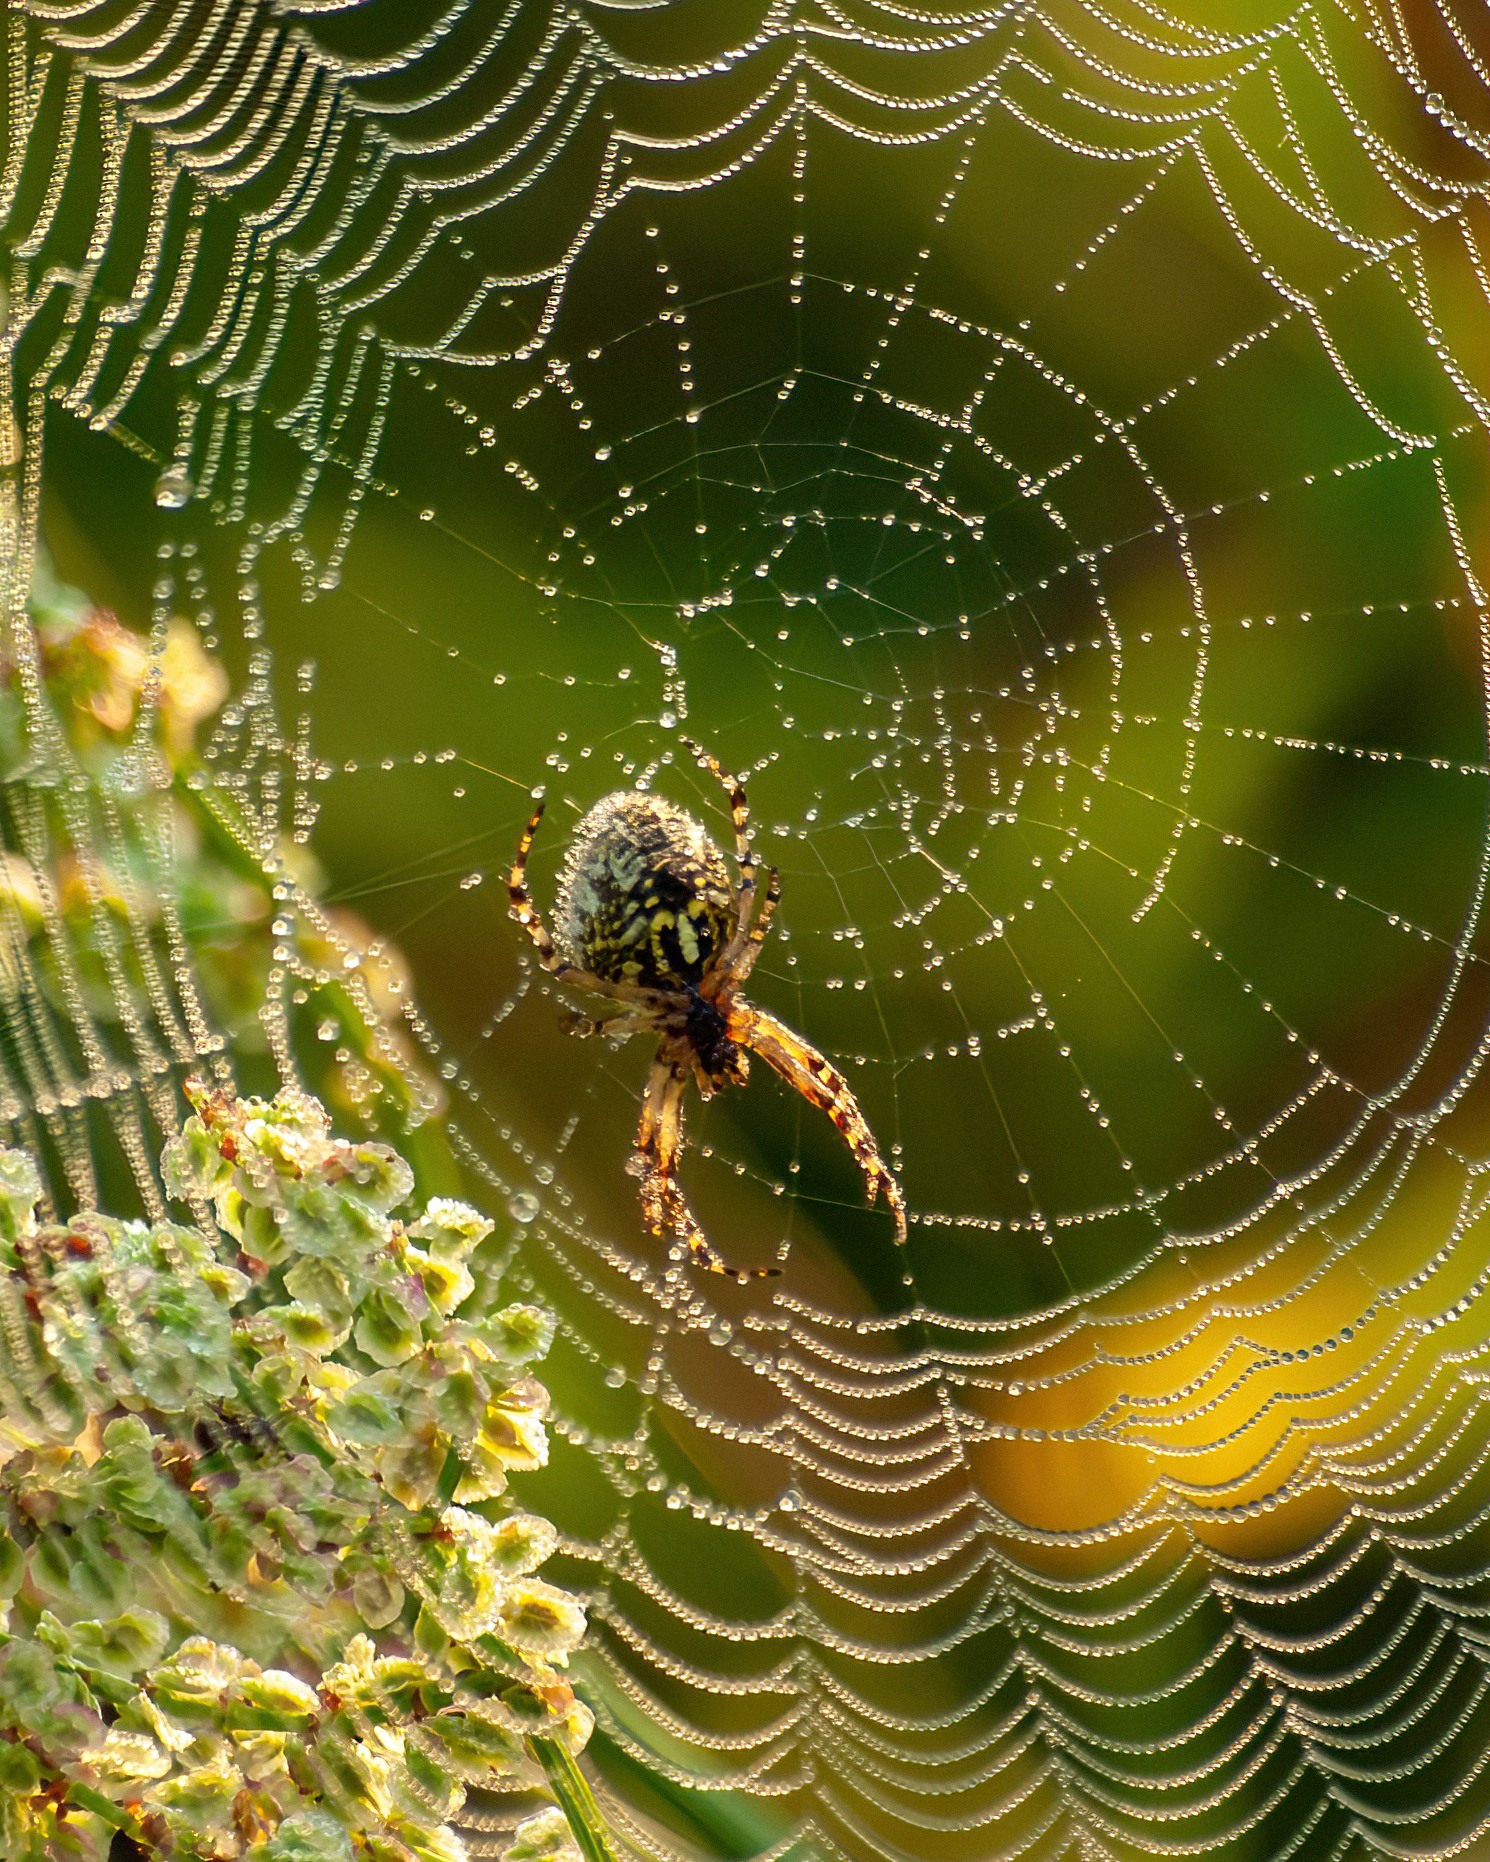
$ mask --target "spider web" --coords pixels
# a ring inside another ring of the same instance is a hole
[[[1440,1855],[1477,1851],[1490,1827],[1485,1454],[1485,672],[1487,77],[1474,22],[1449,8],[1046,6],[366,4],[29,0],[9,13],[7,349],[54,549],[122,611],[190,613],[248,695],[210,749],[214,783],[256,797],[260,849],[311,827],[335,907],[368,925],[345,959],[370,990],[401,947],[417,988],[380,998],[444,1084],[447,1140],[512,1225],[514,1285],[555,1307],[559,1452],[540,1489],[598,1625],[589,1660],[615,1819],[637,1851],[856,1857]],[[647,783],[727,825],[677,738],[684,725],[748,780],[761,849],[785,885],[754,993],[844,1065],[913,1209],[903,1259],[827,1123],[767,1082],[692,1111],[685,1181],[720,1252],[785,1273],[744,1291],[691,1273],[641,1236],[625,1162],[645,1056],[560,1042],[556,1003],[505,917],[501,879],[537,785],[551,801],[532,875],[547,900],[566,828],[607,789]],[[113,1064],[129,1108],[214,1044],[205,1026],[155,1061],[139,1043]],[[263,1004],[278,1066],[293,1069],[287,959]],[[83,1196],[84,1134],[31,1096]],[[115,1127],[149,1194],[136,1110]],[[279,872],[286,937],[310,895]]]

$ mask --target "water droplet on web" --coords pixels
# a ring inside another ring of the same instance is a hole
[[[157,478],[153,492],[154,503],[158,508],[170,510],[181,509],[189,503],[195,492],[195,485],[185,466],[176,463],[166,467]]]
[[[510,1196],[507,1203],[508,1214],[517,1222],[524,1225],[532,1223],[540,1213],[541,1205],[536,1195],[528,1191],[518,1191]]]

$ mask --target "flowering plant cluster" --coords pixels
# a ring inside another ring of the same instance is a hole
[[[535,1574],[557,1543],[553,1527],[503,1498],[508,1472],[543,1463],[546,1394],[527,1369],[549,1346],[551,1322],[527,1305],[488,1311],[470,1267],[492,1225],[466,1205],[440,1199],[411,1214],[412,1172],[386,1145],[338,1142],[318,1101],[293,1091],[246,1102],[191,1085],[192,1116],[164,1154],[166,1186],[193,1209],[194,1224],[125,1222],[89,1212],[60,1225],[38,1221],[39,1173],[26,1152],[0,1152],[0,1846],[7,1862],[174,1857],[220,1862],[460,1862],[462,1819],[492,1829],[551,1786],[561,1801],[518,1824],[509,1862],[604,1856],[606,1843],[574,1760],[592,1728],[563,1671],[586,1626],[577,1601]]]

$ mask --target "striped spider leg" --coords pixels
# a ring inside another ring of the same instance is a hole
[[[746,1269],[731,1267],[714,1251],[677,1182],[677,1165],[684,1141],[684,1096],[691,1072],[686,1062],[669,1057],[670,1042],[663,1042],[649,1074],[633,1156],[627,1167],[639,1180],[643,1216],[651,1233],[659,1237],[669,1231],[680,1237],[699,1266],[744,1284],[756,1279],[777,1277],[781,1270],[776,1266]]]
[[[884,1163],[871,1130],[844,1075],[817,1050],[774,1017],[741,1003],[730,1010],[729,1021],[732,1037],[758,1055],[811,1104],[826,1112],[846,1141],[865,1178],[871,1202],[882,1192],[895,1218],[897,1244],[905,1244],[908,1234],[908,1219],[903,1193],[895,1176]]]

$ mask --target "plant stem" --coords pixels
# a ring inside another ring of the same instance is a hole
[[[526,1741],[530,1751],[545,1772],[549,1785],[566,1817],[576,1841],[587,1862],[619,1862],[603,1822],[591,1788],[570,1752],[556,1739],[534,1736]]]

